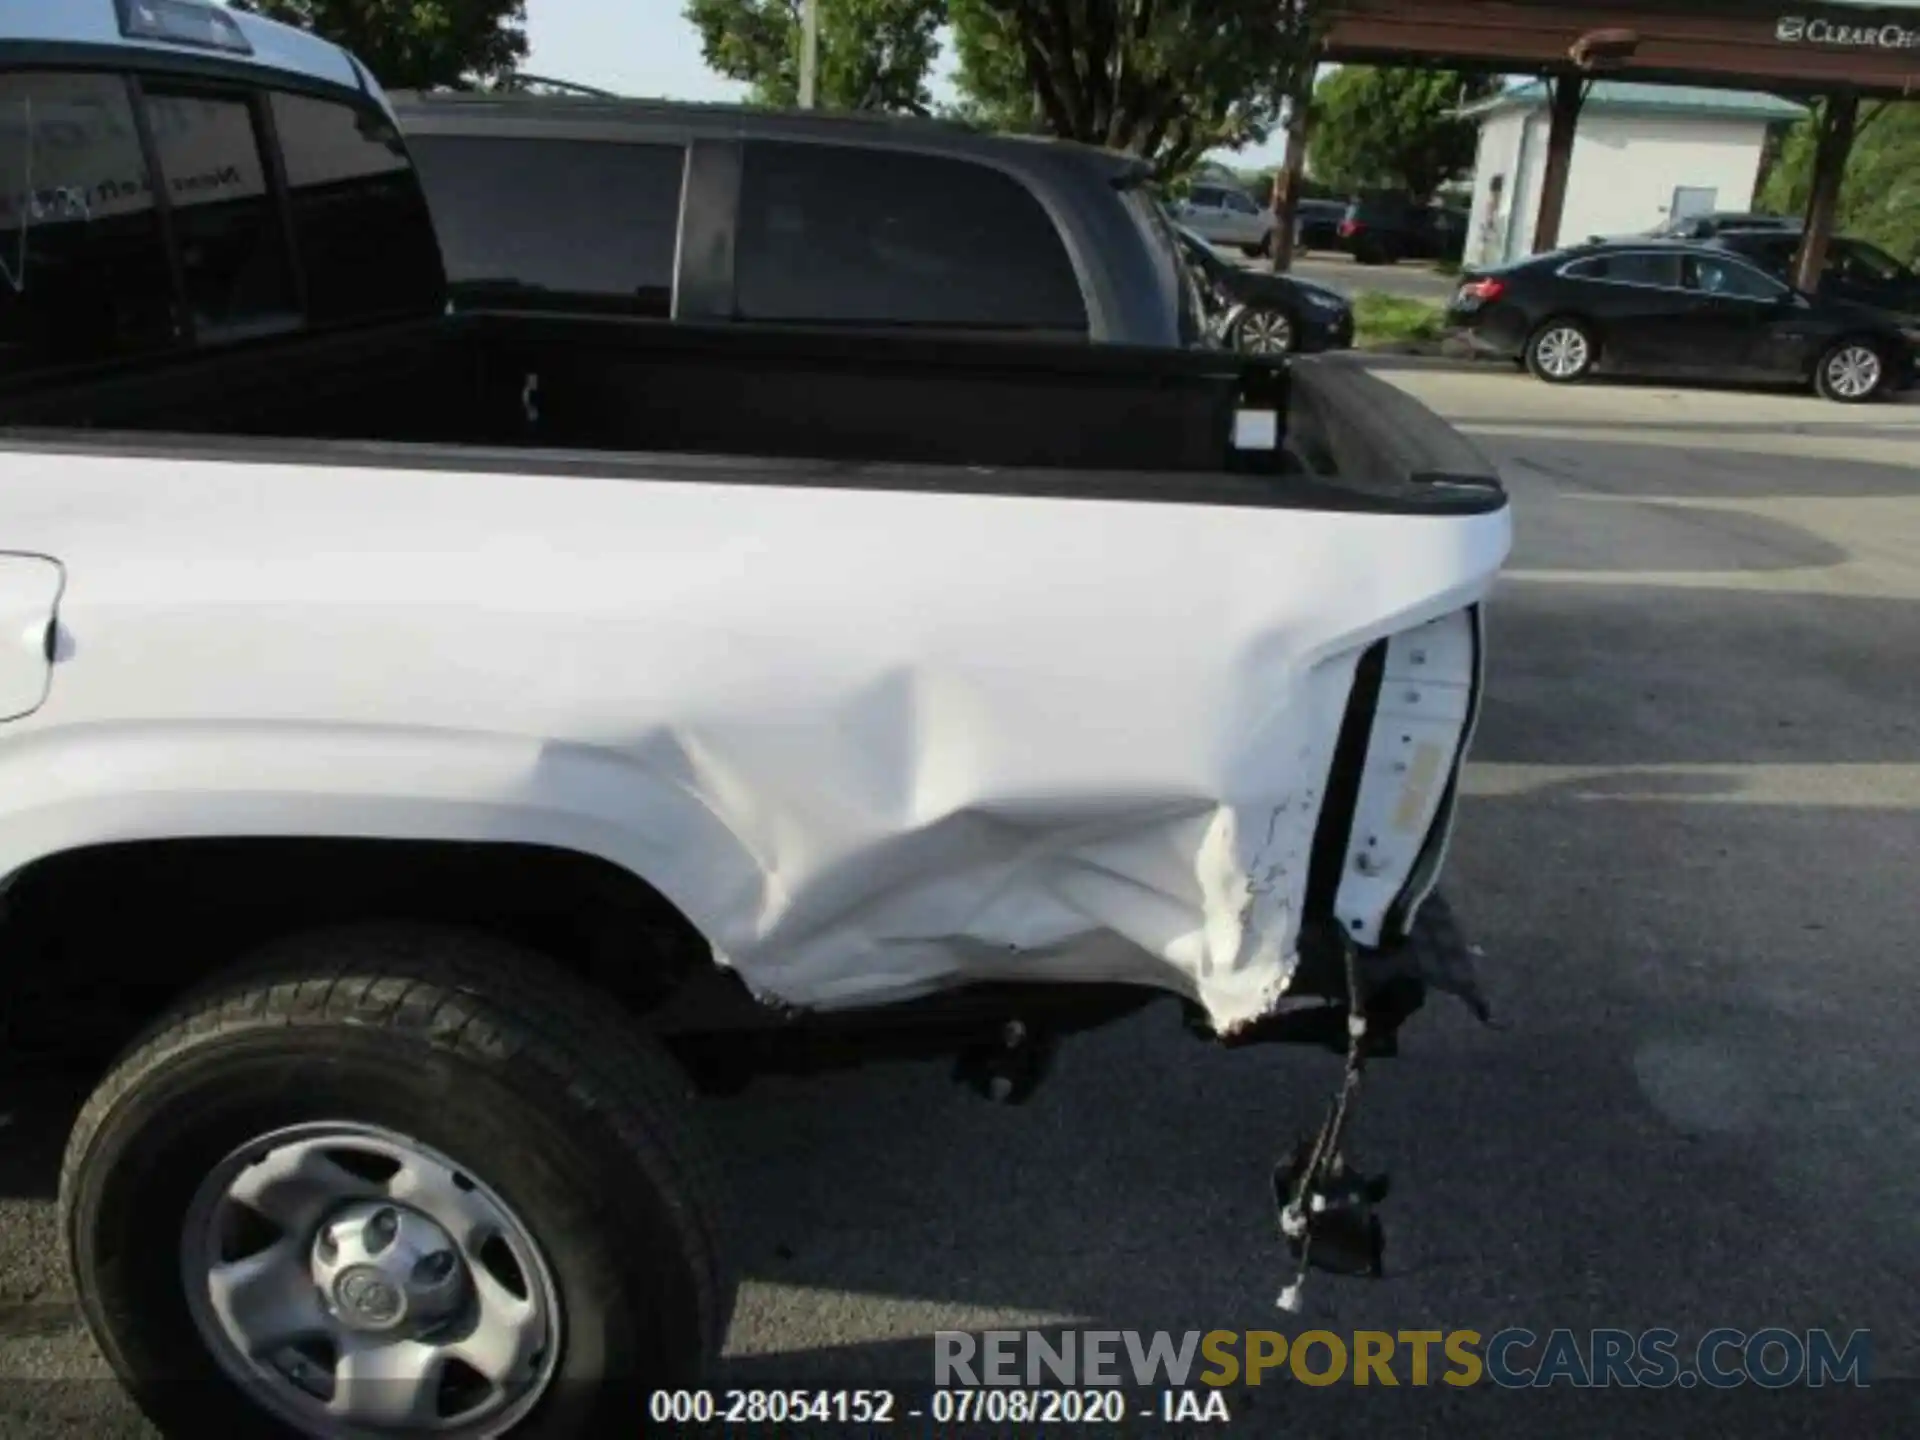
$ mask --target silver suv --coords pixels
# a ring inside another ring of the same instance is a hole
[[[1177,222],[1214,245],[1239,247],[1248,255],[1264,255],[1270,252],[1276,217],[1237,186],[1195,185],[1186,197],[1171,207]]]

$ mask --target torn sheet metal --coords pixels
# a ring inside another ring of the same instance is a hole
[[[0,728],[0,875],[61,849],[116,840],[211,835],[329,835],[535,843],[595,854],[644,878],[674,902],[757,994],[794,1007],[866,1007],[983,980],[1137,982],[1190,996],[1222,1032],[1258,1020],[1285,994],[1295,963],[1308,864],[1359,656],[1384,637],[1420,699],[1421,783],[1450,766],[1466,718],[1457,662],[1463,613],[1483,599],[1509,549],[1509,513],[1454,517],[694,481],[532,475],[18,452],[10,456],[0,527],[9,547],[59,558],[67,578],[60,619],[73,644],[38,712]],[[1360,938],[1377,934],[1408,852],[1397,840],[1384,870],[1342,887],[1340,913]],[[1365,802],[1389,836],[1411,834],[1436,801],[1406,784]]]

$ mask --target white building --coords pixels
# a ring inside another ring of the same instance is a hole
[[[1594,237],[1642,233],[1674,217],[1720,210],[1743,211],[1752,208],[1768,126],[1804,117],[1803,106],[1766,94],[1622,82],[1596,82],[1580,117],[1560,237],[1566,245]],[[1480,135],[1466,257],[1468,264],[1490,264],[1531,254],[1548,148],[1548,93],[1544,82],[1533,81],[1468,107],[1462,114],[1480,121]]]

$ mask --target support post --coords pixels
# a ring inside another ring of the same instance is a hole
[[[1794,282],[1801,291],[1816,292],[1824,272],[1842,185],[1858,127],[1858,97],[1852,94],[1840,94],[1829,97],[1822,109],[1813,176],[1801,246],[1795,263]]]
[[[799,82],[799,106],[804,109],[811,109],[816,107],[819,37],[819,0],[805,0],[803,14]]]
[[[1558,249],[1579,118],[1586,98],[1586,79],[1581,74],[1568,73],[1549,77],[1550,111],[1550,132],[1541,194],[1532,243],[1533,254]]]
[[[1312,128],[1312,100],[1317,66],[1309,61],[1300,66],[1289,101],[1285,166],[1277,179],[1273,207],[1276,217],[1270,260],[1273,273],[1284,273],[1290,270],[1294,259],[1300,201],[1306,173],[1306,163]]]

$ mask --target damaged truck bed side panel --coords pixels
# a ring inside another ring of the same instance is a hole
[[[1432,877],[1476,692],[1436,660],[1433,710],[1404,776],[1383,746],[1399,700],[1354,701],[1363,658],[1397,669],[1408,632],[1454,657],[1509,548],[1506,501],[1483,463],[1429,413],[1357,368],[1293,366],[1198,347],[1189,285],[1127,159],[933,127],[855,126],[1079,200],[1036,211],[1046,246],[1066,211],[1106,212],[1097,243],[1061,240],[1087,299],[1094,257],[1136,246],[1127,296],[1159,317],[1149,335],[1090,324],[916,330],[887,322],[753,325],[722,304],[665,318],[450,311],[429,210],[390,110],[363,68],[310,36],[211,10],[179,45],[132,37],[167,19],[94,0],[55,25],[39,7],[0,0],[0,36],[23,123],[6,134],[19,173],[81,194],[142,165],[155,180],[153,217],[110,230],[85,205],[40,205],[17,232],[8,367],[0,377],[0,566],[12,635],[0,649],[0,812],[0,883],[44,858],[132,840],[277,837],[472,841],[557,848],[613,862],[665,894],[756,995],[792,1006],[857,1010],[977,981],[1122,982],[1183,993],[1224,1033],[1269,1017],[1297,977],[1303,930],[1333,916],[1367,944],[1391,948]],[[209,287],[171,182],[199,174],[198,151],[148,112],[170,83],[218,83],[249,101],[227,111],[268,234],[254,258],[288,278],[284,299],[234,312],[259,275]],[[119,275],[137,335],[74,328],[114,309],[74,276]],[[1395,827],[1359,885],[1354,814]],[[363,287],[365,246],[397,262]],[[152,263],[111,271],[123,237]],[[857,123],[807,116],[813,141]]]
[[[411,467],[401,446],[382,462],[332,466],[49,452],[19,442],[7,449],[1,522],[10,550],[58,558],[66,576],[46,703],[0,732],[0,874],[68,848],[117,840],[214,835],[340,835],[538,842],[608,858],[663,890],[759,995],[796,1006],[870,1006],[973,980],[1131,981],[1187,994],[1225,1031],[1268,1013],[1292,975],[1316,822],[1359,657],[1378,640],[1431,626],[1435,654],[1484,595],[1510,543],[1507,511],[1436,516],[686,481],[663,459],[648,478],[620,480]],[[1383,884],[1341,903],[1371,939],[1395,896]],[[1447,688],[1450,723],[1433,732],[1443,776],[1464,734],[1465,711]]]

